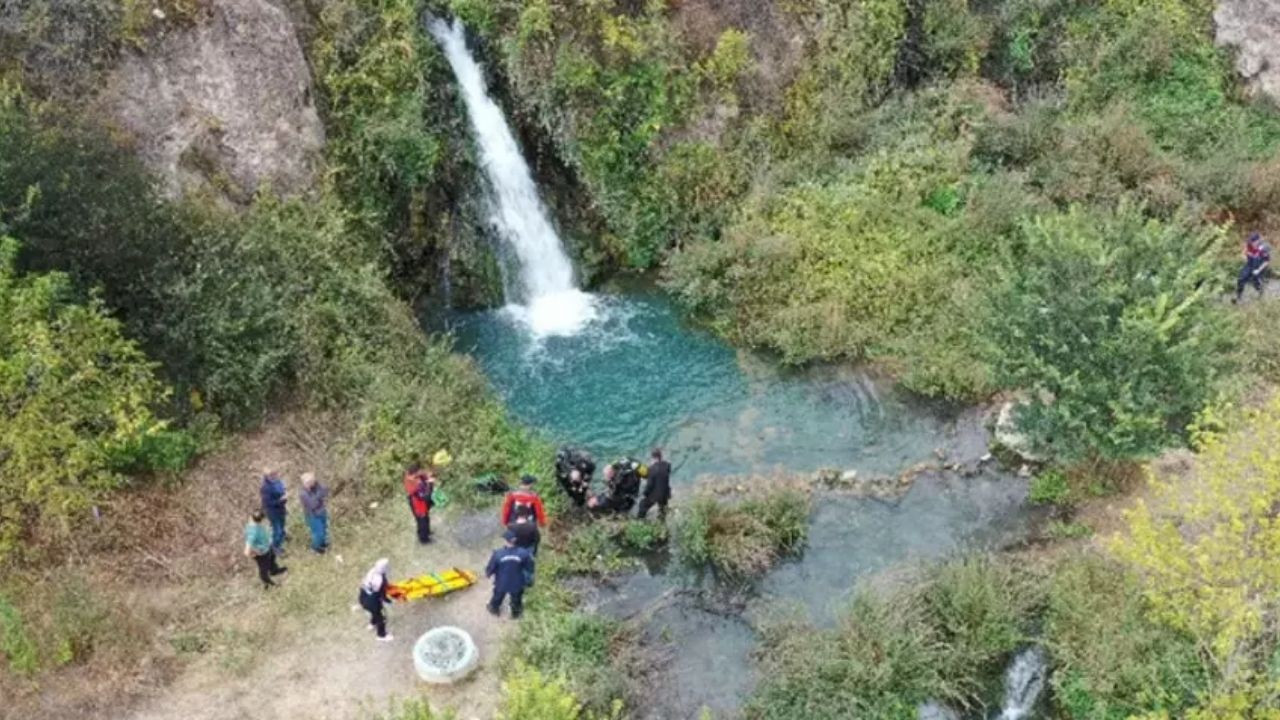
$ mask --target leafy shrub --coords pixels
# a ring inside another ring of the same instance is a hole
[[[112,467],[122,450],[146,443],[146,436],[165,432],[165,426],[149,409],[164,399],[167,389],[155,378],[154,367],[134,344],[122,336],[120,324],[109,316],[97,300],[85,305],[70,303],[68,278],[57,273],[20,275],[14,271],[17,243],[0,237],[0,399],[7,410],[0,428],[0,561],[37,549],[24,541],[40,534],[63,536],[70,518],[99,500],[105,492],[123,486],[127,480]]]
[[[1050,469],[1036,475],[1030,482],[1029,498],[1033,503],[1059,505],[1067,502],[1071,495],[1071,491],[1064,473],[1055,469]]]
[[[620,542],[624,547],[637,552],[646,552],[651,551],[665,544],[669,538],[666,524],[641,521],[629,521],[624,524],[620,537]]]
[[[1051,678],[1054,703],[1066,718],[1118,720],[1149,713],[1165,712],[1175,716],[1192,706],[1208,685],[1207,669],[1192,638],[1152,621],[1135,576],[1124,567],[1090,554],[1064,561],[1054,569],[1049,588],[1049,603],[1045,623],[1045,640],[1056,668]]]
[[[514,652],[505,653],[507,676],[519,676],[523,663],[548,677],[563,679],[578,701],[592,710],[602,711],[612,707],[617,699],[626,696],[625,678],[612,666],[612,646],[618,636],[619,628],[615,623],[604,617],[576,612],[564,607],[545,607],[531,606],[522,618],[520,627],[512,642]]]
[[[563,681],[548,677],[531,667],[522,665],[514,672],[508,674],[503,683],[503,701],[497,716],[498,720],[616,720],[622,716],[622,706],[620,701],[615,701],[608,712],[597,713],[584,710],[581,704]]]
[[[1215,384],[1224,373],[1220,357],[1228,345],[1229,323],[1212,300],[1214,266],[1208,254],[1217,234],[1186,219],[1167,223],[1146,219],[1134,205],[1122,204],[1117,210],[1090,212],[1079,208],[1025,222],[1015,263],[1002,271],[992,317],[993,362],[1003,385],[1030,391],[1030,401],[1019,409],[1016,421],[1038,447],[1070,460],[1096,455],[1110,460],[1143,457],[1176,442],[1192,416],[1213,396]]]
[[[1271,599],[1280,591],[1280,575],[1275,571],[1278,530],[1271,510],[1280,500],[1280,401],[1273,399],[1262,408],[1248,414],[1237,432],[1204,437],[1192,484],[1179,478],[1153,478],[1149,502],[1138,503],[1127,516],[1129,528],[1110,548],[1136,571],[1141,589],[1155,619],[1187,635],[1212,658],[1216,695],[1221,698],[1243,689],[1264,689],[1277,642],[1273,629],[1277,611]]]

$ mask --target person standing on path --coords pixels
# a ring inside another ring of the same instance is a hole
[[[264,513],[260,510],[255,510],[251,515],[251,519],[244,529],[245,543],[244,554],[254,560],[258,568],[259,577],[265,590],[277,584],[271,578],[287,571],[287,567],[278,566],[276,556],[267,529],[263,525]]]
[[[1262,278],[1270,263],[1270,250],[1263,241],[1259,233],[1253,232],[1249,236],[1245,244],[1244,255],[1244,264],[1241,269],[1238,279],[1236,293],[1232,303],[1238,303],[1241,299],[1246,285],[1253,284],[1260,298],[1263,294]]]
[[[533,517],[533,512],[530,507],[522,505],[516,508],[514,521],[508,525],[508,530],[516,535],[515,546],[529,550],[533,558],[537,557],[540,540],[540,532]]]
[[[547,523],[547,518],[541,498],[531,487],[537,482],[534,476],[526,474],[521,479],[521,487],[507,494],[501,511],[501,524],[508,527],[515,519],[517,509],[521,507],[528,507],[532,512],[539,526],[546,527]]]
[[[318,554],[324,554],[329,547],[328,534],[327,510],[326,503],[329,493],[329,489],[317,481],[313,473],[308,472],[301,476],[302,488],[299,494],[300,501],[304,511],[304,515],[311,537],[311,549]]]
[[[361,584],[359,594],[359,605],[370,613],[369,628],[376,631],[377,640],[390,643],[394,637],[386,632],[386,620],[384,606],[392,603],[387,593],[389,584],[387,576],[389,569],[389,560],[383,557],[375,562],[374,566],[368,571]]]
[[[495,616],[499,616],[501,606],[505,598],[510,597],[511,617],[516,620],[521,616],[523,608],[523,594],[526,588],[532,585],[535,568],[533,557],[527,549],[516,547],[516,533],[508,531],[504,534],[505,546],[494,551],[486,567],[486,577],[494,578],[494,588],[491,600],[487,606],[488,611]]]
[[[415,462],[408,467],[404,476],[404,487],[412,514],[415,518],[417,537],[420,544],[426,544],[431,543],[430,511],[433,504],[434,478],[430,473],[424,471],[419,464]]]
[[[670,480],[671,468],[669,463],[664,459],[660,448],[654,447],[651,453],[651,462],[648,467],[647,477],[637,515],[639,519],[645,519],[649,509],[656,504],[659,509],[659,520],[665,520],[668,503],[671,497]]]
[[[285,485],[276,471],[269,469],[264,472],[260,492],[262,511],[270,522],[272,533],[272,547],[277,554],[282,554],[283,546],[287,538],[285,526],[286,520],[286,506],[287,498]]]

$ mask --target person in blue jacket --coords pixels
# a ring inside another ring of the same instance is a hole
[[[272,546],[276,553],[280,555],[287,537],[285,529],[287,496],[285,486],[278,473],[273,470],[267,470],[264,474],[260,488],[261,504],[262,511],[270,522],[272,533]]]
[[[492,554],[485,571],[486,577],[494,578],[494,588],[492,598],[487,607],[491,614],[498,616],[503,600],[509,595],[512,619],[517,619],[521,616],[523,607],[523,594],[526,588],[533,584],[534,568],[534,560],[529,550],[516,546],[516,534],[509,530],[504,534],[505,546],[496,550]]]

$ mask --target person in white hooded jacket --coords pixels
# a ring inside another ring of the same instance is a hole
[[[389,582],[387,576],[389,569],[389,560],[381,557],[374,565],[365,576],[360,586],[359,599],[360,606],[370,613],[370,629],[376,630],[378,641],[389,642],[393,640],[393,636],[387,633],[384,606],[391,603],[388,593]]]

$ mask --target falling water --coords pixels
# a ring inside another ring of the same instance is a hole
[[[576,287],[571,263],[540,199],[529,168],[500,109],[488,94],[482,71],[466,46],[464,25],[456,19],[451,23],[435,17],[428,19],[428,30],[438,42],[455,74],[463,96],[480,155],[480,161],[489,183],[494,224],[503,241],[513,250],[518,264],[519,286],[511,291],[509,310],[526,324],[535,336],[573,335],[595,317],[596,310],[593,298]]]
[[[1043,650],[1038,647],[1032,647],[1023,651],[1016,656],[1006,672],[1005,679],[1005,693],[1001,712],[997,720],[1022,720],[1030,716],[1044,688],[1048,666]]]

